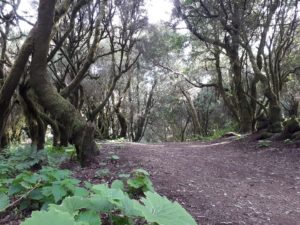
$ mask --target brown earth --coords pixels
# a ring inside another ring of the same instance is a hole
[[[113,151],[120,156],[119,167],[125,169],[141,167],[149,171],[154,185],[159,193],[179,202],[192,214],[199,224],[208,225],[300,225],[300,151],[299,144],[285,144],[277,142],[272,143],[266,148],[259,148],[254,135],[243,140],[223,139],[216,142],[204,143],[199,142],[195,143],[128,144],[108,145],[103,145],[103,152]]]

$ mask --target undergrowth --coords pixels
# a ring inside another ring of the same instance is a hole
[[[93,185],[87,182],[83,182],[72,177],[72,172],[68,170],[63,170],[55,168],[64,160],[71,157],[75,152],[73,147],[67,148],[58,148],[47,145],[44,150],[38,151],[34,147],[28,146],[21,146],[8,149],[0,156],[0,216],[12,209],[15,214],[19,214],[25,211],[33,211],[31,217],[26,219],[20,225],[102,225],[100,224],[124,225],[196,225],[195,220],[176,202],[172,202],[155,192],[148,172],[142,169],[136,169],[130,174],[120,174],[118,180],[113,181],[111,185],[106,184],[101,184]],[[42,165],[41,169],[34,168],[35,164]],[[100,170],[98,176],[104,175]],[[119,160],[115,157],[110,160]]]

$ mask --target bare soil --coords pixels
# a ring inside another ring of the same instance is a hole
[[[131,143],[114,145],[103,145],[102,152],[113,151],[121,157],[117,167],[127,170],[142,167],[149,171],[154,185],[159,193],[179,202],[192,214],[199,224],[208,225],[300,225],[300,144],[285,144],[278,142],[272,142],[268,148],[259,148],[255,135],[241,140],[225,139],[212,142],[145,144],[135,144]]]
[[[149,172],[157,192],[179,202],[192,214],[199,224],[206,225],[300,225],[300,143],[286,144],[279,142],[272,142],[268,148],[260,148],[254,134],[250,136],[239,140],[232,138],[226,138],[213,142],[173,143],[147,144],[121,143],[107,143],[101,144],[101,154],[95,158],[96,162],[83,169],[75,162],[66,163],[63,167],[74,171],[74,176],[83,181],[94,183],[110,182],[118,177],[118,174],[131,172],[134,168],[144,168]],[[105,176],[100,177],[96,175],[98,170],[109,168],[110,172]],[[110,160],[113,154],[119,155],[120,159],[116,161]],[[1,224],[18,224],[10,218],[10,222]]]

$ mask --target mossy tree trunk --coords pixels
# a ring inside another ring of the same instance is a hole
[[[36,105],[30,97],[28,91],[28,86],[26,85],[21,85],[20,83],[19,89],[20,101],[21,99],[22,106],[27,122],[29,129],[30,136],[32,143],[32,145],[36,146],[38,151],[39,150],[44,149],[46,130],[47,125],[42,119]]]
[[[252,130],[252,120],[253,116],[251,115],[251,111],[247,97],[243,87],[242,70],[242,62],[241,58],[239,54],[240,50],[240,42],[239,44],[241,25],[241,14],[239,6],[237,3],[235,3],[233,9],[232,25],[234,28],[231,35],[231,43],[225,41],[226,46],[226,51],[230,60],[231,68],[233,75],[234,91],[234,96],[236,96],[237,101],[237,105],[240,121],[240,131],[243,133],[248,132]]]
[[[189,93],[182,88],[180,86],[180,89],[182,93],[186,99],[189,107],[188,107],[190,111],[191,116],[194,128],[194,134],[197,135],[202,135],[202,130],[199,117],[196,109],[194,105],[194,103]]]
[[[273,91],[271,87],[268,79],[266,75],[260,70],[259,65],[258,65],[251,48],[247,46],[246,49],[249,55],[249,58],[251,62],[254,72],[256,78],[260,81],[263,86],[264,90],[263,91],[264,97],[265,95],[269,102],[269,115],[268,113],[269,125],[268,130],[274,133],[278,133],[282,131],[282,119],[283,121],[281,109],[279,103],[279,101],[276,95]]]
[[[23,74],[29,58],[32,53],[33,49],[33,35],[37,26],[34,26],[28,35],[17,55],[12,67],[5,80],[1,88],[0,93],[0,147],[4,145],[2,141],[7,138],[2,138],[5,134],[5,128],[7,120],[9,116],[11,100],[16,89]],[[59,7],[57,7],[54,22],[57,23],[65,14],[70,4],[70,0],[65,0],[60,3]],[[1,67],[1,76],[4,76],[3,71]],[[3,45],[2,52],[5,52],[5,48]],[[52,1],[55,2],[57,1]]]
[[[47,56],[48,54],[54,17],[55,1],[41,0],[39,1],[38,19],[33,41],[34,42],[34,46],[30,71],[30,85],[33,89],[38,97],[39,102],[57,121],[65,126],[65,130],[69,133],[68,141],[75,145],[78,158],[82,166],[86,164],[89,160],[93,159],[96,149],[96,145],[93,138],[94,136],[94,128],[91,124],[87,124],[85,120],[72,104],[61,96],[54,87],[50,81],[50,77],[47,72]]]
[[[4,136],[6,123],[9,115],[11,100],[20,80],[21,77],[23,73],[32,49],[32,36],[33,30],[32,30],[23,44],[11,70],[0,91],[0,146],[5,146],[3,145],[1,140],[3,140],[2,138],[3,134]]]
[[[135,128],[133,141],[136,142],[140,142],[144,135],[146,128],[148,124],[148,117],[150,113],[150,111],[153,106],[153,101],[154,91],[157,84],[157,79],[155,79],[151,89],[148,96],[144,112],[138,117],[137,122]]]

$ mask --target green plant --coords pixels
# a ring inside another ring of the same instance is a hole
[[[214,129],[210,135],[208,136],[200,136],[202,137],[197,136],[191,139],[193,140],[210,141],[216,140],[220,138],[226,134],[227,133],[232,132],[237,130],[237,125],[233,124],[229,124],[224,128],[220,128]],[[242,137],[237,135],[237,139]]]
[[[19,145],[19,146],[10,148],[9,150],[8,148],[6,157],[7,159],[7,163],[11,166],[17,171],[23,171],[31,168],[35,165],[46,161],[46,152],[43,150],[37,150],[36,146],[26,145]]]
[[[261,148],[266,148],[270,146],[271,142],[270,140],[259,140],[258,143],[258,147]]]
[[[20,209],[22,210],[26,208],[37,209],[41,208],[46,209],[50,203],[58,203],[62,201],[66,196],[85,196],[88,194],[87,190],[78,186],[80,182],[79,180],[71,178],[71,172],[67,170],[63,170],[55,169],[50,167],[46,167],[35,173],[28,171],[26,171],[18,175],[12,182],[9,188],[8,192],[8,196],[16,199],[20,198]]]
[[[284,142],[286,144],[290,144],[294,142],[290,139],[285,139]]]
[[[9,204],[10,203],[8,195],[4,194],[5,193],[0,193],[0,212],[6,208]]]
[[[20,172],[26,170],[30,170],[34,166],[38,164],[41,165],[46,165],[54,167],[58,166],[63,162],[68,159],[74,154],[75,154],[75,150],[74,146],[63,147],[59,147],[53,146],[47,143],[44,150],[37,150],[36,146],[28,145],[17,145],[11,146],[3,152],[1,153],[0,158],[0,179],[11,178],[15,176]]]
[[[67,146],[69,147],[53,146],[52,145],[52,144],[46,144],[45,147],[47,159],[47,165],[54,167],[58,167],[60,165],[65,161],[72,158],[72,157],[76,155],[76,151],[74,146],[72,145]]]
[[[107,159],[112,160],[110,161],[115,162],[119,160],[121,158],[117,155],[113,153],[115,152],[109,152],[110,156],[107,157]]]
[[[124,179],[128,179],[130,176],[130,174],[122,173],[118,175],[119,178]]]
[[[95,177],[99,178],[103,178],[108,176],[110,174],[110,170],[108,169],[100,169],[95,172]]]
[[[9,164],[5,158],[1,157],[0,158],[0,194],[3,193],[7,193],[8,189],[8,186],[11,182],[12,181],[11,177],[13,177],[15,173],[15,168]]]
[[[31,218],[26,219],[21,225],[50,225],[54,224],[59,225],[100,225],[107,220],[116,225],[150,224],[165,225],[196,225],[195,220],[176,202],[172,202],[156,193],[148,192],[145,193],[145,197],[138,201],[130,198],[127,193],[121,189],[114,187],[109,188],[107,184],[102,184],[93,186],[91,195],[87,197],[81,197],[77,196],[73,197],[68,197],[63,201],[61,205],[50,205],[48,211],[43,211],[33,212]],[[104,215],[109,215],[107,219]],[[99,214],[102,215],[100,220]]]
[[[116,155],[112,155],[111,158],[112,161],[116,161],[120,159],[120,157]]]
[[[129,188],[128,192],[134,195],[138,195],[148,191],[153,192],[154,192],[153,184],[152,183],[149,177],[150,175],[148,172],[143,169],[138,169],[134,170],[130,178],[127,180],[128,190]]]

